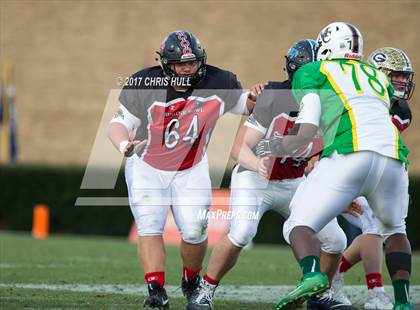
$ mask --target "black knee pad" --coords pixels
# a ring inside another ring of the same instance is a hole
[[[400,270],[407,271],[410,275],[411,273],[411,254],[400,252],[392,252],[387,254],[386,255],[386,263],[389,273],[391,277],[392,278],[395,273]]]

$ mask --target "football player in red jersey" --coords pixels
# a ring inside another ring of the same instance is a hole
[[[206,152],[206,148],[217,121],[224,113],[247,114],[252,110],[255,100],[250,93],[243,91],[241,85],[234,74],[207,64],[205,50],[197,38],[188,31],[176,31],[170,33],[164,40],[158,53],[160,57],[160,66],[146,68],[134,74],[122,90],[119,98],[120,106],[110,124],[109,135],[110,139],[117,149],[127,157],[125,173],[129,196],[130,207],[138,229],[138,253],[150,294],[145,300],[144,305],[152,308],[169,309],[168,297],[164,288],[165,278],[165,250],[162,235],[169,208],[171,208],[182,239],[180,249],[183,264],[182,291],[188,300],[199,281],[199,275],[207,246],[207,220],[199,216],[209,208],[211,201],[211,189]],[[128,137],[135,135],[133,141]]]
[[[291,157],[278,158],[272,157],[258,158],[255,154],[255,147],[260,140],[291,134],[297,129],[294,125],[297,114],[297,107],[291,92],[291,83],[294,72],[301,66],[315,60],[317,42],[313,40],[301,40],[293,45],[289,50],[286,56],[286,70],[288,74],[288,80],[281,82],[269,82],[265,85],[257,84],[250,91],[258,94],[257,103],[252,113],[238,132],[231,154],[239,163],[232,172],[231,189],[231,210],[232,218],[228,234],[217,243],[212,252],[207,271],[187,307],[187,310],[212,309],[212,301],[214,293],[219,283],[224,276],[235,264],[243,247],[250,243],[256,234],[259,222],[265,212],[271,209],[278,211],[286,219],[290,213],[289,204],[295,191],[304,178],[304,171],[310,158],[321,151],[323,147],[321,138],[315,139],[308,145],[300,149]],[[346,248],[346,238],[335,218],[320,232],[318,236],[322,243],[323,259],[328,261],[327,265],[332,265],[331,278],[335,273],[341,252]],[[328,304],[332,305],[333,301],[328,298]],[[334,306],[338,308],[339,304],[335,302]]]

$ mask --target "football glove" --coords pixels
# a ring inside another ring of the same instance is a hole
[[[283,137],[275,137],[277,138],[265,139],[260,140],[256,147],[256,153],[257,157],[276,156],[283,154],[284,152],[281,144]]]
[[[396,127],[397,127],[400,132],[404,131],[410,124],[412,119],[412,115],[410,107],[407,100],[401,99],[402,98],[393,97],[391,101],[391,105],[390,112],[392,119],[392,121]]]

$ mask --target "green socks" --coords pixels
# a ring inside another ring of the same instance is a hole
[[[408,302],[409,302],[409,282],[408,280],[400,279],[401,280],[396,280],[392,282],[394,290],[395,302],[397,303],[404,304]]]
[[[304,276],[305,274],[312,272],[320,272],[320,261],[319,257],[315,256],[305,256],[299,263],[301,268]]]

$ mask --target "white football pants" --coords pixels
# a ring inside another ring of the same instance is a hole
[[[256,234],[259,222],[265,212],[272,209],[278,212],[286,219],[289,215],[289,204],[297,189],[305,177],[295,179],[279,180],[274,180],[270,181],[259,176],[258,173],[251,171],[242,171],[238,173],[238,166],[232,172],[230,207],[232,215],[228,237],[233,244],[238,247],[244,247],[253,239]],[[323,230],[319,232],[318,237],[320,239],[323,251],[333,254],[341,253],[345,250],[347,241],[345,234],[334,217]],[[256,218],[248,215],[257,214]],[[281,233],[281,227],[278,228],[279,234]]]
[[[392,158],[370,151],[363,151],[344,155],[335,153],[328,157],[322,158],[299,188],[291,202],[291,214],[283,229],[285,239],[289,240],[290,233],[295,226],[306,226],[311,228],[316,232],[320,231],[330,221],[338,215],[358,196],[365,196],[374,215],[378,220],[378,227],[381,234],[388,235],[398,232],[405,233],[405,218],[407,214],[409,196],[408,195],[408,176],[403,163]]]
[[[180,171],[165,171],[157,169],[147,164],[136,155],[127,159],[125,169],[126,181],[128,189],[130,206],[133,215],[137,226],[139,236],[157,236],[162,235],[169,208],[172,208],[173,216],[182,238],[186,243],[196,244],[205,241],[207,237],[207,218],[202,216],[209,208],[211,204],[211,182],[209,176],[207,156],[199,163],[188,169]]]

